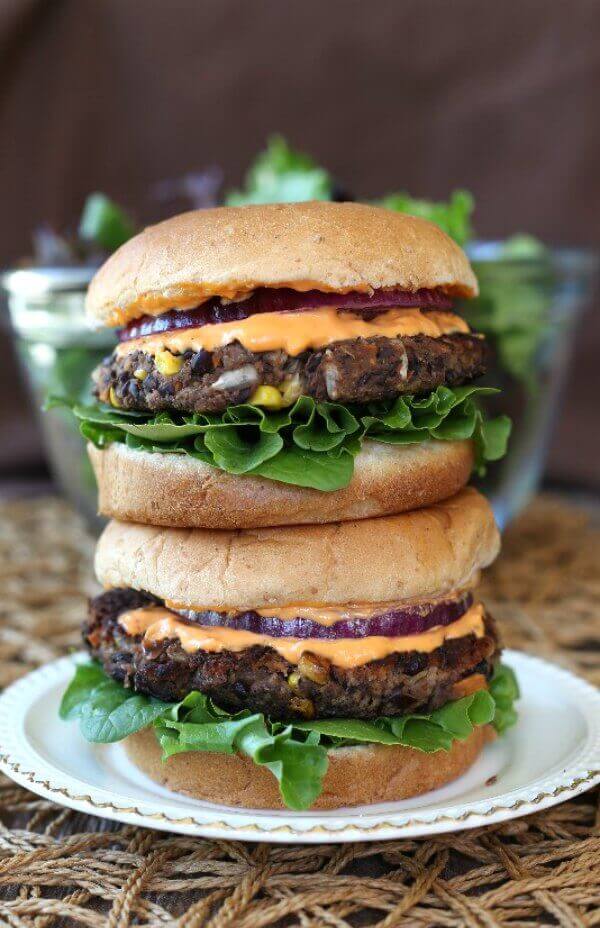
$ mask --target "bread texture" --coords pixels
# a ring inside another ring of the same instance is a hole
[[[348,487],[328,493],[247,475],[233,475],[184,455],[152,453],[128,449],[124,444],[115,443],[102,450],[90,444],[88,448],[99,490],[99,513],[123,521],[170,527],[226,529],[320,523],[377,517],[430,505],[455,494],[467,483],[473,466],[472,442],[429,441],[410,445],[389,445],[378,442],[366,442],[356,458],[354,475]]]
[[[383,208],[354,203],[315,202],[255,205],[190,211],[145,229],[118,249],[95,275],[88,292],[87,313],[99,324],[116,327],[144,315],[157,315],[169,309],[188,309],[216,296],[228,299],[240,299],[260,287],[287,288],[341,293],[398,287],[413,292],[420,289],[441,288],[450,295],[468,298],[477,294],[477,282],[464,251],[435,224]]]
[[[192,529],[160,528],[114,521],[108,524],[98,543],[95,563],[98,579],[106,588],[127,587],[144,591],[185,608],[241,610],[295,604],[345,604],[355,602],[385,602],[434,597],[464,587],[480,569],[489,565],[499,550],[499,536],[489,504],[480,493],[468,487],[453,497],[429,507],[392,516],[331,524],[223,531]]]
[[[475,728],[467,740],[454,742],[450,751],[440,751],[430,754],[403,746],[373,745],[339,748],[329,752],[329,765],[324,781],[323,791],[311,808],[317,811],[407,799],[441,787],[457,778],[470,768],[487,742],[494,739],[495,733],[489,725]],[[200,752],[183,753],[162,761],[161,750],[152,730],[147,729],[130,736],[125,742],[126,752],[133,763],[151,779],[170,790],[213,803],[255,809],[284,809],[275,777],[266,769],[257,765],[245,756]]]

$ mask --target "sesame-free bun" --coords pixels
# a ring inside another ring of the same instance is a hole
[[[399,446],[367,441],[355,459],[354,477],[346,488],[329,493],[246,475],[233,475],[185,455],[153,453],[129,449],[124,444],[114,443],[101,450],[90,444],[88,448],[99,490],[99,513],[124,521],[172,527],[226,529],[320,523],[377,517],[430,505],[455,494],[468,482],[473,463],[473,450],[471,441],[431,441]]]
[[[199,304],[214,296],[238,300],[260,287],[333,292],[370,291],[382,288],[400,288],[410,291],[438,288],[453,296],[470,297],[477,294],[477,282],[465,254],[436,224],[383,208],[354,203],[313,202],[257,205],[189,211],[146,229],[119,248],[94,276],[87,297],[87,312],[97,323],[116,327],[144,315],[157,315],[169,309],[185,309]]]
[[[441,787],[457,778],[472,766],[486,743],[496,737],[490,726],[476,727],[467,740],[454,742],[450,750],[428,754],[409,747],[372,744],[339,748],[329,752],[329,763],[321,794],[311,808],[315,810],[334,809],[407,799]],[[265,768],[257,765],[246,756],[201,752],[190,752],[175,755],[162,762],[160,747],[152,729],[146,729],[126,738],[125,747],[130,760],[151,779],[168,789],[205,801],[254,809],[284,809],[275,777]]]
[[[470,487],[451,498],[429,507],[392,516],[331,524],[227,531],[163,528],[112,521],[105,529],[97,545],[95,565],[98,579],[106,588],[131,588],[144,591],[184,608],[240,610],[309,603],[339,604],[429,599],[466,586],[480,569],[487,566],[499,551],[499,534],[487,499]]]

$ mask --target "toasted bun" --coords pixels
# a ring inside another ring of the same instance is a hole
[[[450,751],[440,751],[430,754],[402,746],[370,745],[337,749],[329,752],[329,763],[322,792],[311,809],[333,809],[407,799],[441,787],[463,774],[474,762],[487,742],[496,737],[490,726],[477,727],[465,741],[455,741]],[[176,754],[163,763],[158,742],[151,729],[146,729],[126,738],[125,745],[128,756],[140,770],[162,786],[198,799],[220,804],[255,809],[283,809],[276,778],[266,769],[256,765],[245,756],[198,752]]]
[[[124,521],[171,527],[229,529],[340,521],[377,517],[430,505],[455,494],[468,482],[474,461],[471,441],[454,442],[432,441],[411,445],[397,446],[367,441],[356,459],[354,477],[346,489],[327,493],[251,476],[232,475],[184,455],[162,454],[131,450],[117,442],[102,451],[90,444],[88,448],[99,488],[99,510],[101,514]]]
[[[382,208],[353,203],[313,202],[218,208],[187,212],[144,230],[116,251],[94,277],[88,292],[87,311],[99,324],[118,326],[146,314],[157,315],[171,308],[189,308],[215,296],[236,300],[259,287],[345,292],[397,287],[407,290],[442,288],[451,295],[471,297],[477,293],[477,282],[463,250],[437,226],[424,220]]]
[[[129,587],[147,592],[186,608],[243,609],[306,603],[343,604],[353,602],[380,602],[437,596],[466,585],[475,573],[493,560],[499,550],[499,536],[489,504],[476,490],[466,489],[450,499],[430,507],[393,516],[332,524],[234,531],[158,528],[113,521],[107,526],[98,543],[95,562],[98,580],[107,587]]]

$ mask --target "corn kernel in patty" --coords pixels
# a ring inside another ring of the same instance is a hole
[[[278,409],[282,407],[283,403],[283,399],[279,390],[275,387],[262,385],[257,388],[249,399],[250,403],[272,409]]]
[[[157,352],[155,356],[155,363],[160,373],[166,376],[171,376],[179,372],[183,365],[183,358],[180,356],[175,356],[169,350],[164,349]]]

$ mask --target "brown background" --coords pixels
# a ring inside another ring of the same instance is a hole
[[[47,219],[58,227],[74,225],[87,192],[102,189],[134,210],[140,219],[149,219],[148,190],[154,182],[214,163],[224,166],[227,183],[235,185],[268,134],[277,129],[324,164],[358,197],[403,188],[421,196],[444,197],[455,186],[469,187],[477,198],[476,227],[481,236],[501,236],[524,229],[551,243],[580,243],[600,247],[600,120],[600,4],[594,0],[454,0],[244,0],[0,0],[0,137],[2,144],[0,264],[7,265],[28,251],[31,226]],[[594,306],[581,333],[562,418],[552,447],[550,478],[600,485],[597,411],[600,317]],[[4,419],[18,416],[20,433],[4,460],[34,460],[39,453],[6,362],[0,366]]]

